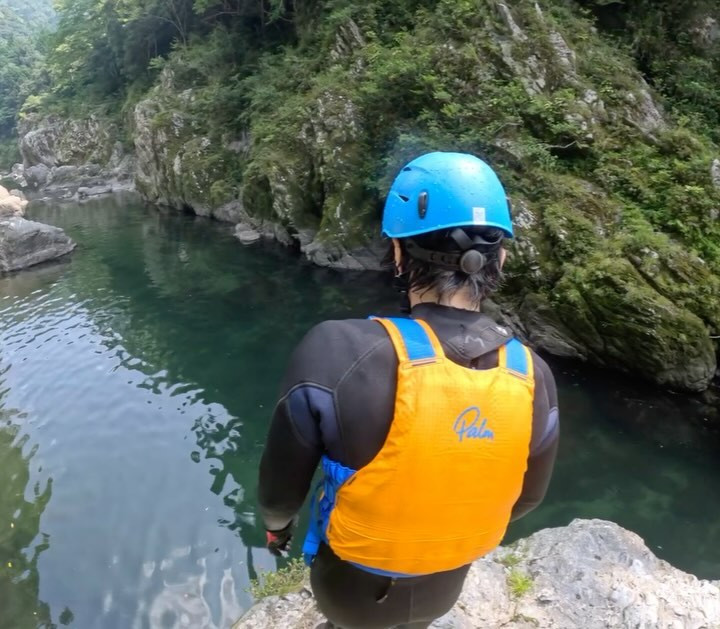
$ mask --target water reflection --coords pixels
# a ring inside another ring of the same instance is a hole
[[[39,599],[39,589],[38,556],[49,547],[49,537],[40,530],[40,518],[52,495],[52,479],[43,485],[39,483],[31,484],[29,470],[34,452],[27,449],[27,440],[19,436],[19,425],[26,419],[19,411],[3,407],[4,385],[1,375],[4,371],[0,362],[0,460],[2,464],[2,481],[0,485],[0,627],[11,627],[18,629],[50,626],[50,611],[48,605]],[[61,620],[70,621],[73,613],[68,609]]]
[[[81,246],[69,265],[52,270],[53,276],[22,288],[16,279],[0,282],[6,301],[0,323],[0,342],[18,357],[9,385],[14,399],[32,408],[36,426],[27,430],[27,437],[43,449],[45,469],[56,469],[57,489],[43,523],[55,542],[42,563],[41,597],[48,601],[55,621],[66,620],[65,606],[73,610],[76,626],[130,627],[189,626],[226,627],[250,604],[249,578],[275,567],[277,561],[265,550],[262,526],[256,519],[256,470],[280,374],[290,350],[307,328],[310,315],[339,316],[371,310],[378,297],[370,291],[327,290],[328,277],[362,286],[371,280],[364,276],[342,276],[303,264],[287,267],[287,251],[270,245],[259,251],[239,248],[226,227],[188,217],[167,216],[135,207],[91,203],[78,208],[46,206],[41,219],[65,227]],[[62,569],[74,564],[76,581],[67,582]],[[33,391],[21,385],[27,380],[37,385]]]

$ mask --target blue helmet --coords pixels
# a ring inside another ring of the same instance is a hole
[[[501,229],[508,238],[513,237],[510,209],[505,191],[497,176],[488,164],[476,157],[469,154],[446,152],[432,152],[417,158],[406,165],[393,182],[385,204],[382,229],[384,235],[395,238],[405,238],[442,229],[469,226],[485,226]]]

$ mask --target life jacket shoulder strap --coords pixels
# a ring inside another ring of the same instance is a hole
[[[413,365],[432,364],[445,357],[443,350],[437,337],[428,324],[421,320],[405,318],[387,318],[369,317],[384,326],[391,339],[397,354],[399,362],[403,364],[409,363]]]
[[[529,379],[533,379],[534,371],[532,356],[529,349],[516,338],[512,339],[499,348],[498,361],[499,367],[507,370],[514,375]]]

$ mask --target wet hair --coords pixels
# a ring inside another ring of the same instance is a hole
[[[483,254],[485,261],[481,268],[475,273],[467,273],[457,268],[453,270],[444,265],[412,256],[409,252],[408,241],[412,241],[413,245],[409,248],[416,251],[418,247],[427,252],[456,255],[465,252],[451,235],[452,230],[441,230],[408,238],[400,239],[403,275],[409,288],[417,292],[435,291],[441,302],[449,299],[460,291],[465,291],[474,307],[478,307],[485,298],[498,289],[502,279],[500,257],[503,241],[503,232],[497,229],[484,227],[466,227],[461,229],[471,239],[478,236],[489,244],[474,244],[471,248]],[[384,262],[394,270],[394,249],[392,243]]]

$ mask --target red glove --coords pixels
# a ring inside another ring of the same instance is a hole
[[[293,518],[289,524],[283,529],[275,531],[266,531],[267,548],[274,556],[282,557],[284,552],[289,552],[293,535],[292,531],[297,521],[297,518]]]

